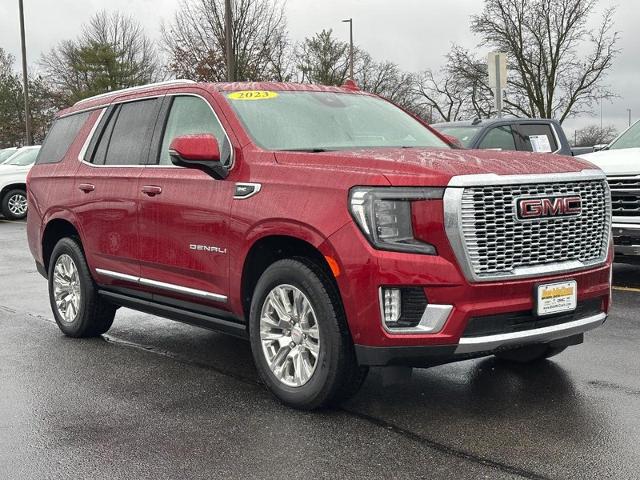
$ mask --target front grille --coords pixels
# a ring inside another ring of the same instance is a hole
[[[611,177],[607,179],[611,190],[612,204],[612,216],[640,216],[640,177],[636,176],[629,176],[627,177]]]
[[[610,199],[607,184],[602,180],[592,181],[468,187],[463,191],[461,201],[461,234],[468,262],[477,279],[489,279],[499,277],[516,277],[520,275],[517,269],[529,269],[535,273],[537,267],[548,267],[544,273],[553,272],[553,265],[573,261],[578,267],[603,262],[607,254],[608,237],[610,229]],[[515,200],[521,197],[553,197],[579,194],[582,199],[581,215],[572,217],[555,217],[526,221],[516,219]]]

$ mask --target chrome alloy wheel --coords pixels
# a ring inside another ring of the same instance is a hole
[[[80,305],[81,295],[79,272],[72,258],[66,254],[62,254],[57,258],[54,268],[53,276],[54,298],[59,315],[64,322],[69,323],[73,322],[77,317]]]
[[[316,369],[321,344],[316,315],[310,302],[306,295],[294,286],[284,284],[273,288],[265,298],[260,315],[260,336],[263,353],[272,372],[279,381],[290,387],[298,387],[308,383]]]
[[[21,193],[16,193],[9,198],[7,205],[8,209],[14,216],[19,217],[24,216],[27,211],[27,199],[25,195]]]

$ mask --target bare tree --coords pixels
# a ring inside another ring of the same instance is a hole
[[[159,72],[155,48],[137,21],[118,12],[109,13],[102,11],[93,16],[77,39],[63,41],[48,53],[42,55],[40,63],[53,87],[61,106],[89,96],[109,91],[149,83],[159,78]]]
[[[468,51],[455,45],[447,56],[447,63],[440,71],[435,73],[431,70],[427,70],[418,75],[415,84],[415,91],[422,104],[433,110],[433,118],[447,122],[475,118],[489,117],[495,113],[493,105],[493,95],[486,82],[487,68],[485,64],[476,58]]]
[[[227,78],[226,65],[224,10],[224,0],[182,0],[178,10],[169,24],[162,27],[163,46],[168,56],[168,69],[174,76],[202,81],[223,81]],[[290,59],[291,48],[286,28],[286,20],[282,0],[236,0],[233,4],[233,41],[236,64],[236,75],[238,79],[247,81],[264,80],[286,81],[291,79],[293,72]]]
[[[508,111],[518,116],[556,118],[562,122],[569,117],[589,110],[596,100],[614,96],[603,82],[618,52],[616,46],[619,35],[613,28],[615,8],[607,8],[601,15],[602,19],[597,29],[591,30],[588,25],[596,10],[598,0],[486,0],[483,13],[472,17],[471,30],[480,36],[482,44],[507,53],[509,61],[509,83],[505,106]]]
[[[609,144],[617,135],[616,127],[610,126],[600,127],[599,125],[590,125],[576,132],[576,147],[588,147],[600,144]]]

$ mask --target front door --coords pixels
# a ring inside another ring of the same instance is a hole
[[[231,150],[229,141],[210,103],[201,96],[181,94],[166,97],[158,129],[156,152],[140,177],[140,208],[139,212],[141,275],[141,283],[149,288],[155,294],[176,298],[180,300],[222,307],[228,295],[229,247],[228,243],[229,215],[235,187],[233,182],[215,179],[204,171],[172,165],[169,154],[169,146],[175,137],[190,134],[211,134],[215,136],[220,147],[222,161],[231,161]]]

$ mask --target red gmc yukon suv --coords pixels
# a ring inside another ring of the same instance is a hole
[[[58,114],[28,179],[28,239],[39,271],[48,278],[52,311],[61,330],[71,337],[97,336],[109,330],[118,307],[127,307],[250,339],[256,367],[267,386],[285,403],[306,410],[337,402],[357,391],[371,366],[423,367],[493,354],[506,361],[531,362],[549,357],[582,342],[584,333],[604,323],[610,303],[611,245],[610,195],[603,173],[582,159],[552,155],[454,149],[443,137],[392,103],[356,89],[269,83],[202,84],[174,81],[110,93],[84,100]]]

